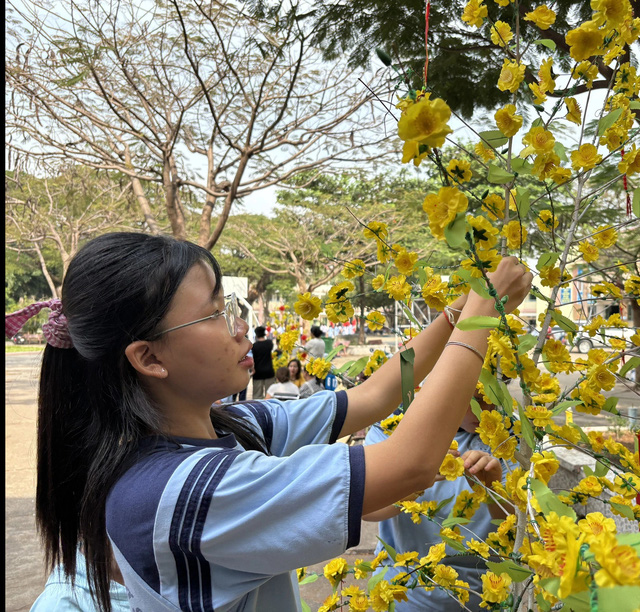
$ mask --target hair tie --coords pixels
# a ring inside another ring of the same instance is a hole
[[[19,332],[29,319],[36,315],[44,308],[49,308],[50,310],[48,322],[42,326],[43,333],[48,344],[57,348],[72,348],[73,344],[68,329],[68,322],[66,317],[62,312],[62,303],[58,298],[46,301],[34,303],[27,307],[8,315],[5,315],[5,336],[12,337]]]

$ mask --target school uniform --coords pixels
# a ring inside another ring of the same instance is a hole
[[[107,531],[129,594],[131,609],[135,612],[157,612],[181,610],[264,612],[302,610],[294,569],[334,558],[359,542],[364,486],[364,447],[335,444],[347,412],[347,393],[322,392],[308,399],[283,402],[277,400],[253,401],[228,408],[243,416],[262,438],[270,454],[244,450],[232,435],[221,432],[219,440],[149,437],[140,446],[140,460],[121,477],[109,494],[106,506]]]
[[[424,517],[419,525],[412,522],[411,515],[401,512],[398,516],[379,522],[379,538],[399,552],[417,551],[420,557],[426,556],[431,546],[442,541],[439,534],[440,526]],[[407,592],[409,602],[396,602],[395,612],[457,612],[461,609],[459,603],[437,587],[430,592],[418,587]],[[481,574],[488,570],[482,558],[471,555],[465,555],[447,546],[446,553],[455,557],[446,558],[440,563],[453,567],[458,573],[458,579],[468,582],[471,589],[482,592]],[[447,518],[458,494],[465,490],[473,490],[464,476],[452,481],[445,480],[434,483],[422,496],[417,498],[416,502],[454,498],[435,515],[435,519],[440,523]],[[486,505],[482,503],[466,526],[481,538],[485,538],[489,532],[497,530],[497,526],[491,524],[492,518]],[[478,435],[459,430],[454,439],[458,442],[458,450],[462,456],[467,450],[479,450],[490,453],[490,448],[483,444]],[[377,425],[373,425],[367,434],[364,445],[374,444],[385,440],[389,436]],[[393,561],[386,559],[379,567],[376,574],[386,568],[384,579],[389,581],[399,573],[407,571],[406,567],[393,567]],[[465,604],[471,610],[479,609],[480,599],[471,592],[469,603]],[[460,532],[464,537],[463,545],[467,540],[479,539],[460,525]],[[503,482],[505,482],[507,470],[502,460]],[[376,549],[376,554],[384,547],[379,543]]]

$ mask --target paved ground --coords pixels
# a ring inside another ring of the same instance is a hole
[[[36,439],[36,406],[37,382],[41,353],[6,353],[6,370],[5,377],[6,399],[5,424],[6,456],[5,471],[6,480],[5,523],[5,609],[9,612],[27,611],[42,589],[46,579],[43,568],[42,553],[35,529],[34,513]],[[375,547],[375,525],[363,523],[363,533],[360,545],[347,553],[345,557],[351,564],[355,559],[369,556]],[[303,598],[314,611],[331,592],[328,582],[323,579],[302,588]],[[620,397],[619,408],[625,409],[631,406],[640,407],[640,397],[619,384],[614,391]],[[608,426],[607,418],[576,414],[574,421],[583,426]],[[560,375],[559,379],[563,388],[573,377]],[[322,574],[321,564],[309,569]]]

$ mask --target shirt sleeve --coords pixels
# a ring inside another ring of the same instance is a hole
[[[364,452],[362,446],[350,447],[344,444],[307,446],[286,457],[267,456],[256,451],[243,452],[236,457],[216,487],[205,521],[199,547],[205,559],[233,570],[272,575],[320,562],[338,555],[359,542],[364,486]]]
[[[346,391],[333,392],[329,391],[314,393],[311,397],[283,402],[275,399],[263,401],[248,402],[234,407],[236,412],[240,410],[257,424],[263,433],[264,439],[270,452],[274,455],[281,456],[289,455],[305,445],[332,443],[336,441],[345,421],[348,403]]]

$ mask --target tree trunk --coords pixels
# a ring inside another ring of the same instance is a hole
[[[45,261],[40,248],[40,245],[36,242],[34,245],[39,261],[42,272],[46,280],[51,292],[52,296],[54,299],[59,297],[59,294],[54,282],[49,272]]]

